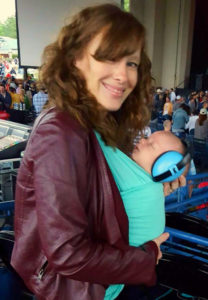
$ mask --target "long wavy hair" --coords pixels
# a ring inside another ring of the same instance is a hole
[[[151,64],[145,52],[145,29],[140,23],[132,14],[123,11],[117,6],[110,4],[105,4],[86,8],[73,17],[70,23],[62,28],[56,41],[45,48],[43,55],[43,61],[40,71],[40,79],[49,93],[49,106],[55,106],[58,110],[67,112],[81,124],[86,128],[92,128],[98,131],[107,145],[115,146],[119,147],[126,152],[130,151],[133,139],[137,134],[149,122],[152,99],[150,94],[151,82]],[[141,62],[138,68],[138,81],[134,89],[117,112],[106,112],[104,108],[98,103],[93,95],[88,91],[86,81],[80,70],[75,65],[76,57],[81,57],[89,43],[96,35],[104,31],[104,33],[100,44],[95,53],[94,58],[99,61],[116,61],[127,55],[131,55],[141,47]]]

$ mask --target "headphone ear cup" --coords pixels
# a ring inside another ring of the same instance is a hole
[[[169,171],[170,171],[172,175],[170,175],[159,182],[163,182],[172,181],[179,177],[183,172],[185,168],[184,166],[180,171],[179,169],[178,171],[177,165],[183,159],[183,155],[180,153],[176,151],[168,151],[159,156],[154,162],[152,168],[152,176],[154,181],[154,177],[161,175],[166,172]],[[172,173],[172,171],[174,168],[174,173]],[[177,171],[175,172],[176,169]]]

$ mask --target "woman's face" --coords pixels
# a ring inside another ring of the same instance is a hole
[[[102,34],[98,34],[89,44],[84,53],[81,57],[76,59],[75,65],[83,74],[86,80],[88,90],[94,95],[96,99],[103,107],[109,111],[115,111],[119,109],[125,100],[135,87],[137,82],[138,76],[138,66],[140,62],[140,58],[141,50],[138,46],[138,50],[130,56],[126,56],[122,58],[118,61],[106,61],[102,62],[92,58],[98,48],[102,39]]]

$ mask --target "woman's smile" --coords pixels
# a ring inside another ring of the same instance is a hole
[[[114,96],[117,97],[122,97],[122,96],[125,91],[125,89],[123,88],[114,86],[103,82],[104,87]]]

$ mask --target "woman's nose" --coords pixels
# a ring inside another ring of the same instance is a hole
[[[114,79],[115,79],[120,82],[123,83],[125,83],[128,79],[127,67],[125,62],[121,61],[120,61],[116,63],[114,71]]]

